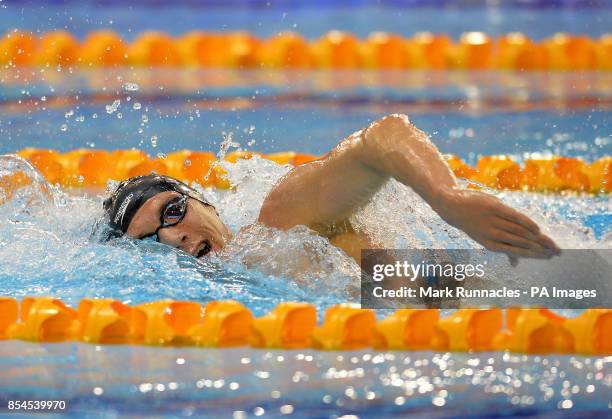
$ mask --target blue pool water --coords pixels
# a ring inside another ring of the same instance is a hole
[[[0,345],[0,404],[14,399],[66,400],[65,417],[116,417],[117,413],[138,417],[270,417],[325,418],[352,415],[365,418],[407,416],[422,418],[479,417],[483,418],[520,416],[535,417],[605,417],[610,408],[609,391],[612,372],[609,358],[600,359],[566,356],[519,356],[497,353],[465,354],[435,354],[430,352],[386,353],[368,351],[328,352],[306,350],[274,351],[239,349],[168,348],[86,345],[77,343],[36,345],[11,340]]]
[[[584,33],[595,37],[609,31],[612,26],[611,2],[605,0],[593,1],[489,1],[357,1],[323,2],[301,1],[261,1],[247,2],[212,2],[220,7],[209,7],[210,2],[182,1],[169,3],[159,2],[136,2],[127,6],[121,2],[103,1],[21,2],[6,2],[0,12],[0,32],[18,27],[40,32],[64,28],[83,38],[92,29],[111,28],[130,41],[141,31],[154,29],[177,35],[192,30],[247,30],[265,38],[281,31],[296,31],[311,39],[316,38],[328,31],[336,29],[349,31],[363,37],[374,31],[384,31],[407,35],[422,31],[446,33],[456,38],[463,32],[478,30],[494,35],[516,31],[523,32],[535,39],[541,39],[557,32]],[[232,3],[244,6],[250,3],[251,7],[231,7]]]
[[[443,152],[456,154],[473,164],[480,155],[509,154],[521,161],[526,153],[543,152],[580,157],[590,161],[612,153],[612,141],[610,121],[612,75],[605,73],[513,74],[487,73],[353,73],[234,71],[114,71],[75,73],[67,77],[65,72],[36,73],[26,70],[1,73],[6,81],[0,88],[0,134],[5,140],[0,145],[0,153],[14,152],[26,147],[52,148],[65,151],[81,147],[111,149],[137,147],[153,155],[185,149],[214,151],[218,149],[224,133],[231,133],[242,149],[270,152],[293,150],[320,155],[326,153],[342,138],[385,114],[401,112],[409,115],[419,127],[431,134],[433,140]]]

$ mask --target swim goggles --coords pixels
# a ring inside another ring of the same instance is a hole
[[[145,239],[155,237],[155,241],[159,242],[159,231],[164,228],[175,226],[183,220],[187,212],[188,200],[188,196],[182,193],[180,196],[173,198],[166,203],[161,212],[160,219],[160,225],[154,232],[141,237],[140,239]]]

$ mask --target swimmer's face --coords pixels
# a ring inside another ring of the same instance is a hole
[[[159,241],[180,249],[200,259],[212,250],[217,251],[223,248],[232,235],[220,219],[213,207],[208,206],[192,198],[188,198],[185,216],[178,224],[160,229],[158,233]],[[178,192],[168,191],[157,194],[145,202],[138,210],[130,223],[127,233],[132,238],[139,239],[151,234],[159,227],[161,214],[168,202],[181,196]]]

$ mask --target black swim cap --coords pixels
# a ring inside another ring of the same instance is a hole
[[[200,193],[186,184],[178,180],[167,176],[153,174],[149,175],[134,177],[120,182],[115,190],[103,203],[103,207],[109,218],[109,226],[118,233],[126,233],[131,221],[138,210],[147,200],[162,192],[171,191],[177,192],[183,194],[201,202],[206,205],[213,207]]]

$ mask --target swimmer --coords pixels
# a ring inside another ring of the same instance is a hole
[[[277,182],[265,199],[259,213],[258,222],[269,227],[285,230],[297,225],[306,225],[325,237],[359,262],[360,249],[379,247],[364,233],[353,229],[349,220],[354,213],[369,202],[377,191],[391,178],[411,187],[448,223],[460,229],[487,249],[507,254],[513,264],[520,258],[549,258],[561,252],[556,244],[542,232],[533,220],[506,205],[496,197],[480,191],[459,188],[456,178],[441,154],[425,133],[413,125],[407,116],[395,114],[384,117],[341,141],[333,150],[320,159],[295,167]],[[165,176],[150,175],[124,180],[104,203],[110,226],[119,235],[125,234],[136,239],[151,237],[160,242],[180,249],[197,258],[201,258],[224,247],[233,236],[221,220],[215,208],[196,191],[179,181]],[[380,228],[386,228],[381,220]]]

